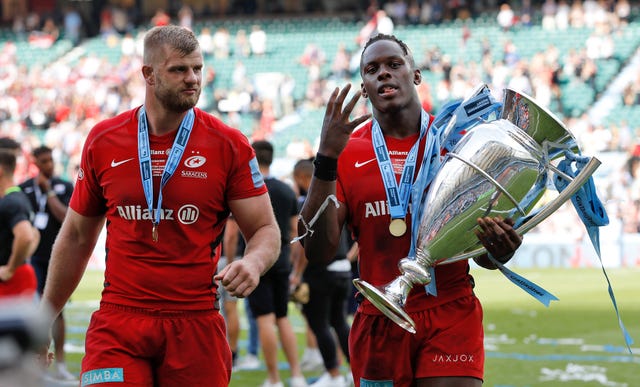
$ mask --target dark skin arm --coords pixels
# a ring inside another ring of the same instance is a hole
[[[477,219],[479,227],[475,232],[476,235],[488,252],[498,261],[503,264],[508,262],[522,243],[522,237],[513,227],[514,223],[512,219],[506,219],[498,216],[494,218],[486,217]],[[473,259],[475,262],[482,267],[492,270],[497,268],[490,260],[486,253]]]
[[[337,159],[344,149],[353,130],[365,121],[370,118],[370,115],[364,115],[351,120],[349,117],[361,95],[359,90],[344,104],[351,87],[348,83],[342,90],[336,88],[330,97],[324,117],[320,144],[318,152],[326,156]],[[327,263],[333,258],[339,242],[342,228],[346,215],[346,206],[342,203],[339,209],[331,202],[325,209],[312,227],[314,232],[309,234],[303,239],[306,257],[311,262]],[[308,192],[306,200],[301,211],[302,218],[307,222],[311,220],[328,196],[336,194],[336,181],[324,181],[313,176]],[[299,235],[302,235],[306,230],[303,224],[299,221],[298,226]]]

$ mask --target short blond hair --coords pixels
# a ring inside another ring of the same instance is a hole
[[[199,48],[199,43],[194,33],[190,30],[181,26],[171,25],[154,27],[145,34],[144,45],[143,61],[145,65],[156,63],[158,55],[162,52],[161,50],[165,45],[180,52],[186,56]]]

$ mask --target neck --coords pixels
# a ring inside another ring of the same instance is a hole
[[[5,195],[6,190],[15,185],[12,179],[0,179],[0,198],[4,197]]]
[[[375,111],[375,118],[379,125],[382,131],[385,135],[397,138],[405,138],[420,133],[421,125],[421,116],[422,108],[417,109],[403,109],[399,111],[391,113],[386,113]]]
[[[263,176],[266,177],[270,175],[270,168],[268,166],[264,166],[260,165],[259,168],[260,171]]]
[[[145,105],[145,109],[149,128],[149,133],[157,136],[161,136],[177,130],[180,126],[187,112],[172,112],[165,109],[159,109],[151,105],[149,106]]]

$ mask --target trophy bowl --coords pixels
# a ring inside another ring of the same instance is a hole
[[[470,129],[444,158],[440,168],[431,183],[423,205],[415,238],[416,256],[403,258],[398,264],[401,275],[384,286],[374,286],[361,279],[355,279],[354,284],[361,294],[388,317],[406,330],[415,333],[415,324],[403,309],[409,292],[415,284],[427,285],[431,280],[428,268],[475,257],[486,252],[474,232],[479,217],[500,217],[513,219],[519,227],[515,230],[522,235],[552,214],[586,182],[599,166],[599,161],[593,158],[577,177],[572,179],[555,168],[551,161],[561,157],[566,150],[577,154],[580,150],[574,137],[559,119],[524,94],[511,89],[505,89],[502,112],[497,120],[478,124]],[[562,174],[564,178],[571,181],[564,191],[541,209],[533,210],[547,189],[547,181],[553,173]]]

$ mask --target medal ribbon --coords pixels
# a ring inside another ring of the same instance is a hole
[[[412,189],[419,145],[421,140],[426,133],[429,122],[429,115],[422,109],[421,116],[421,125],[419,137],[410,150],[406,158],[400,181],[400,188],[398,186],[386,143],[378,122],[374,119],[372,125],[372,141],[377,161],[384,183],[390,215],[392,219],[405,219],[410,194]]]
[[[195,114],[192,108],[189,110],[183,119],[176,137],[170,150],[168,159],[163,170],[159,191],[157,204],[157,208],[154,215],[153,206],[153,187],[150,144],[149,138],[147,116],[143,105],[140,109],[138,124],[138,151],[142,183],[148,208],[153,220],[152,221],[155,228],[161,221],[162,190],[174,173],[181,159],[185,149],[194,124]]]
[[[422,216],[428,187],[440,167],[442,161],[440,155],[441,149],[448,151],[452,150],[457,143],[471,128],[488,119],[494,114],[498,115],[502,105],[493,98],[488,87],[484,85],[476,90],[469,99],[452,101],[444,105],[432,123],[429,135],[425,144],[425,149],[422,162],[412,190],[412,235],[409,256],[415,258],[417,248],[416,244]],[[428,294],[437,296],[437,289],[434,266],[428,268],[432,281],[425,287]]]

